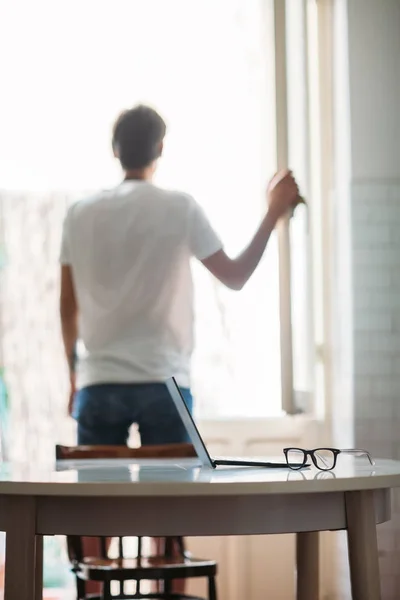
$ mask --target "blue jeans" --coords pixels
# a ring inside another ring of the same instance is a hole
[[[134,424],[138,425],[142,445],[152,445],[189,442],[189,439],[185,428],[166,387],[164,383],[148,383],[144,384],[104,384],[85,387],[77,392],[74,403],[74,415],[78,424],[78,445],[127,445],[130,427]],[[193,407],[193,399],[189,389],[182,388],[181,392],[190,411]]]

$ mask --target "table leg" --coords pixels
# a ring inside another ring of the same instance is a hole
[[[319,600],[319,536],[318,532],[302,532],[296,534],[296,552],[297,574],[297,591],[296,600]]]
[[[26,496],[9,497],[7,509],[6,540],[5,580],[4,600],[31,600],[34,596],[35,566],[35,540],[36,506],[34,498]]]
[[[43,536],[39,536],[37,535],[35,539],[35,593],[34,600],[43,600]]]
[[[349,559],[352,594],[353,600],[381,600],[379,564],[375,512],[373,490],[346,492],[345,497]]]

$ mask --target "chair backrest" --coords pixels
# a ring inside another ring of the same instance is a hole
[[[193,446],[187,442],[180,444],[152,445],[136,448],[132,448],[125,446],[102,445],[96,446],[70,446],[56,445],[56,460],[102,459],[116,459],[133,458],[137,459],[152,458],[188,458],[197,456]]]

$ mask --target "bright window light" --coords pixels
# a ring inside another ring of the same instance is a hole
[[[164,156],[156,179],[160,185],[188,191],[203,205],[231,253],[238,252],[247,244],[266,209],[265,187],[274,170],[273,73],[273,23],[271,3],[260,0],[204,0],[195,3],[184,0],[123,0],[104,2],[70,0],[25,2],[13,1],[0,6],[0,53],[9,57],[2,66],[2,109],[0,113],[0,159],[3,189],[22,191],[13,220],[14,230],[7,233],[10,247],[7,282],[20,290],[11,310],[22,317],[14,323],[13,344],[26,339],[25,307],[35,301],[21,269],[33,268],[22,260],[22,252],[36,262],[36,278],[50,278],[56,287],[58,272],[55,250],[61,227],[60,211],[52,206],[63,202],[62,192],[70,191],[74,197],[99,187],[113,185],[120,181],[120,172],[110,152],[110,133],[113,121],[120,111],[139,102],[149,103],[161,112],[169,124]],[[197,321],[196,334],[197,344],[193,364],[193,382],[198,414],[204,417],[255,417],[281,414],[277,248],[274,238],[259,269],[243,292],[231,293],[216,283],[200,265],[194,265]],[[31,343],[22,359],[7,370],[36,369],[36,376],[44,375],[35,355],[35,336],[43,337],[42,325],[30,320]],[[43,228],[20,244],[22,227],[31,211],[40,210]],[[42,296],[48,313],[55,314],[54,295]],[[51,230],[51,247],[44,237]],[[59,366],[50,377],[58,378]]]

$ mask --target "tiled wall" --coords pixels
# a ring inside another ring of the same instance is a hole
[[[357,447],[368,448],[375,457],[388,457],[400,459],[400,180],[396,182],[372,181],[360,181],[352,187],[352,218],[354,330],[354,388],[355,442]],[[383,600],[398,600],[400,596],[400,490],[394,494],[394,512],[392,522],[379,527],[379,545]]]

